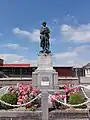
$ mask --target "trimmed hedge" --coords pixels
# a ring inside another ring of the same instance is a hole
[[[77,104],[81,104],[81,103],[85,102],[85,100],[80,93],[75,93],[71,95],[69,99],[69,103],[73,105]],[[87,106],[85,105],[81,105],[83,106],[77,106],[73,108],[87,108]]]
[[[1,98],[1,100],[5,102],[10,104],[15,105],[17,104],[17,94],[16,93],[12,94],[11,93],[8,93],[4,94]],[[14,108],[1,103],[1,107],[4,109],[7,109]]]

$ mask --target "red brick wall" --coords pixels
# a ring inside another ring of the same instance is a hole
[[[72,67],[55,67],[54,69],[58,72],[58,76],[61,77],[71,77],[73,73],[72,72]]]

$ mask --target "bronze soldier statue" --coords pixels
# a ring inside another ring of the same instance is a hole
[[[50,32],[49,28],[46,26],[46,22],[43,22],[42,25],[40,32],[40,38],[41,42],[40,43],[40,48],[41,46],[43,50],[39,52],[50,54],[48,53],[51,53],[49,49],[50,48],[50,44],[49,40],[50,36],[49,37]]]

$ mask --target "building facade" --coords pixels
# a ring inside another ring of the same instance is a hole
[[[79,68],[76,68],[72,66],[62,66],[64,67],[58,66],[53,66],[53,67],[58,73],[58,78],[59,84],[63,84],[67,81],[71,81],[76,84],[79,84],[81,81],[81,83],[85,83],[86,80],[88,84],[89,80],[90,82],[90,63],[87,63],[89,64],[83,66]],[[20,78],[25,79],[32,80],[32,72],[36,71],[34,70],[37,69],[37,66],[33,66],[30,64],[4,64],[2,59],[0,62],[0,77],[3,78],[1,77],[6,78],[6,77],[13,78]]]
[[[4,64],[3,61],[5,60],[1,59],[0,60],[0,70],[1,74],[3,71],[3,74],[9,77],[32,77],[32,72],[36,71],[34,70],[37,69],[37,66],[33,66],[30,64]],[[58,73],[58,77],[76,77],[80,78],[78,77],[90,76],[90,65],[88,62],[88,64],[80,68],[76,68],[72,66],[62,66],[64,67],[58,66],[53,66],[53,67]]]
[[[4,74],[10,77],[32,77],[32,72],[36,71],[34,70],[38,68],[34,66],[32,66],[29,64],[2,64],[4,65],[0,65],[0,71],[3,72],[4,72]],[[73,72],[72,69],[74,68],[70,67],[61,67],[57,66],[59,67],[52,67],[58,72],[58,76],[61,77],[72,77],[73,76]]]

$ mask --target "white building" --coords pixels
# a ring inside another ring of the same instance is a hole
[[[90,63],[86,64],[84,67],[83,65],[84,76],[82,77],[80,77],[80,83],[83,84],[88,84],[86,85],[90,84]]]

